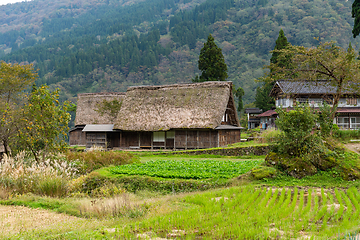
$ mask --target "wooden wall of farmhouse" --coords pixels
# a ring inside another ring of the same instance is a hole
[[[232,143],[240,142],[241,140],[241,134],[240,130],[219,130],[219,145],[220,147],[225,146],[229,144],[234,144]]]
[[[118,135],[120,135],[119,145],[117,147],[114,143],[111,147],[130,148],[141,148],[148,149],[152,148],[175,149],[188,149],[211,148],[215,147],[228,145],[233,143],[240,142],[241,139],[240,134],[240,130],[175,130],[175,134],[168,138],[168,134],[166,131],[164,141],[154,141],[152,132],[122,132]]]
[[[69,134],[69,145],[72,146],[78,145],[79,146],[85,146],[86,144],[86,136],[85,132],[82,132],[82,128],[81,128],[73,130]]]
[[[107,147],[112,148],[121,146],[120,145],[120,132],[110,132],[108,133],[107,134]]]
[[[120,135],[120,147],[122,148],[139,147],[139,137],[138,132],[121,132]]]
[[[189,149],[208,148],[217,147],[218,145],[218,135],[217,131],[209,130],[176,130],[175,133],[175,148],[178,149]]]
[[[107,134],[106,132],[86,132],[86,147],[88,148],[92,148],[90,147],[96,146],[106,148],[108,147]]]

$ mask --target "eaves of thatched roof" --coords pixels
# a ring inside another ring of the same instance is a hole
[[[99,124],[113,124],[116,118],[117,114],[113,115],[106,112],[99,111],[104,101],[109,102],[116,100],[121,103],[125,97],[125,93],[86,93],[82,94],[78,94],[77,107],[76,112],[75,125]]]
[[[126,131],[163,131],[171,129],[214,129],[221,124],[222,118],[228,106],[231,106],[231,111],[236,114],[235,104],[232,95],[232,82],[204,82],[202,83],[180,84],[157,86],[152,86],[130,87],[128,89],[116,122],[114,128]],[[237,118],[234,125],[239,125]]]

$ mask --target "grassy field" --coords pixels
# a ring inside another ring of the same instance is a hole
[[[276,178],[256,181],[237,177],[263,162],[265,156],[230,157],[215,155],[158,155],[148,152],[140,152],[135,155],[136,161],[130,162],[127,158],[122,161],[130,164],[100,168],[89,174],[81,176],[70,181],[69,187],[78,189],[71,192],[64,197],[49,197],[29,193],[15,194],[5,197],[0,188],[0,201],[1,207],[0,226],[7,231],[0,231],[0,238],[5,239],[154,239],[158,238],[167,239],[346,239],[351,234],[356,236],[360,222],[360,181],[344,181],[334,172],[320,172],[313,176],[297,179],[279,174]],[[200,188],[217,180],[223,178],[224,187],[211,186],[207,188]],[[126,188],[124,183],[136,185],[143,184],[144,188]],[[171,191],[158,191],[166,186],[170,186]],[[183,184],[190,185],[180,191],[176,191]],[[80,166],[95,166],[92,159],[91,164],[87,163]],[[89,193],[90,187],[97,195]],[[197,189],[206,191],[189,192]],[[109,164],[114,163],[106,159]],[[103,159],[107,157],[102,153]],[[100,160],[100,155],[95,158]]]

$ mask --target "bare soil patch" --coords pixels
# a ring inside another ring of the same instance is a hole
[[[35,229],[38,230],[48,228],[57,225],[61,224],[71,225],[73,222],[81,219],[75,217],[64,214],[60,214],[52,212],[45,210],[35,209],[31,209],[26,207],[18,206],[0,206],[0,223],[1,235],[17,234],[18,233]]]
[[[355,142],[353,143],[349,143],[345,144],[345,147],[351,150],[352,151],[353,151],[360,154],[360,142]]]

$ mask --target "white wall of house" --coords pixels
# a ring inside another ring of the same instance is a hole
[[[341,98],[339,102],[339,107],[360,107],[360,98]],[[323,102],[324,104],[324,99],[320,98],[307,98],[309,99],[301,98],[296,98],[296,101],[300,103],[310,103],[308,104],[312,107],[317,107],[322,106]],[[280,98],[276,100],[276,107],[281,107],[279,106],[286,107],[293,107],[294,98]]]

